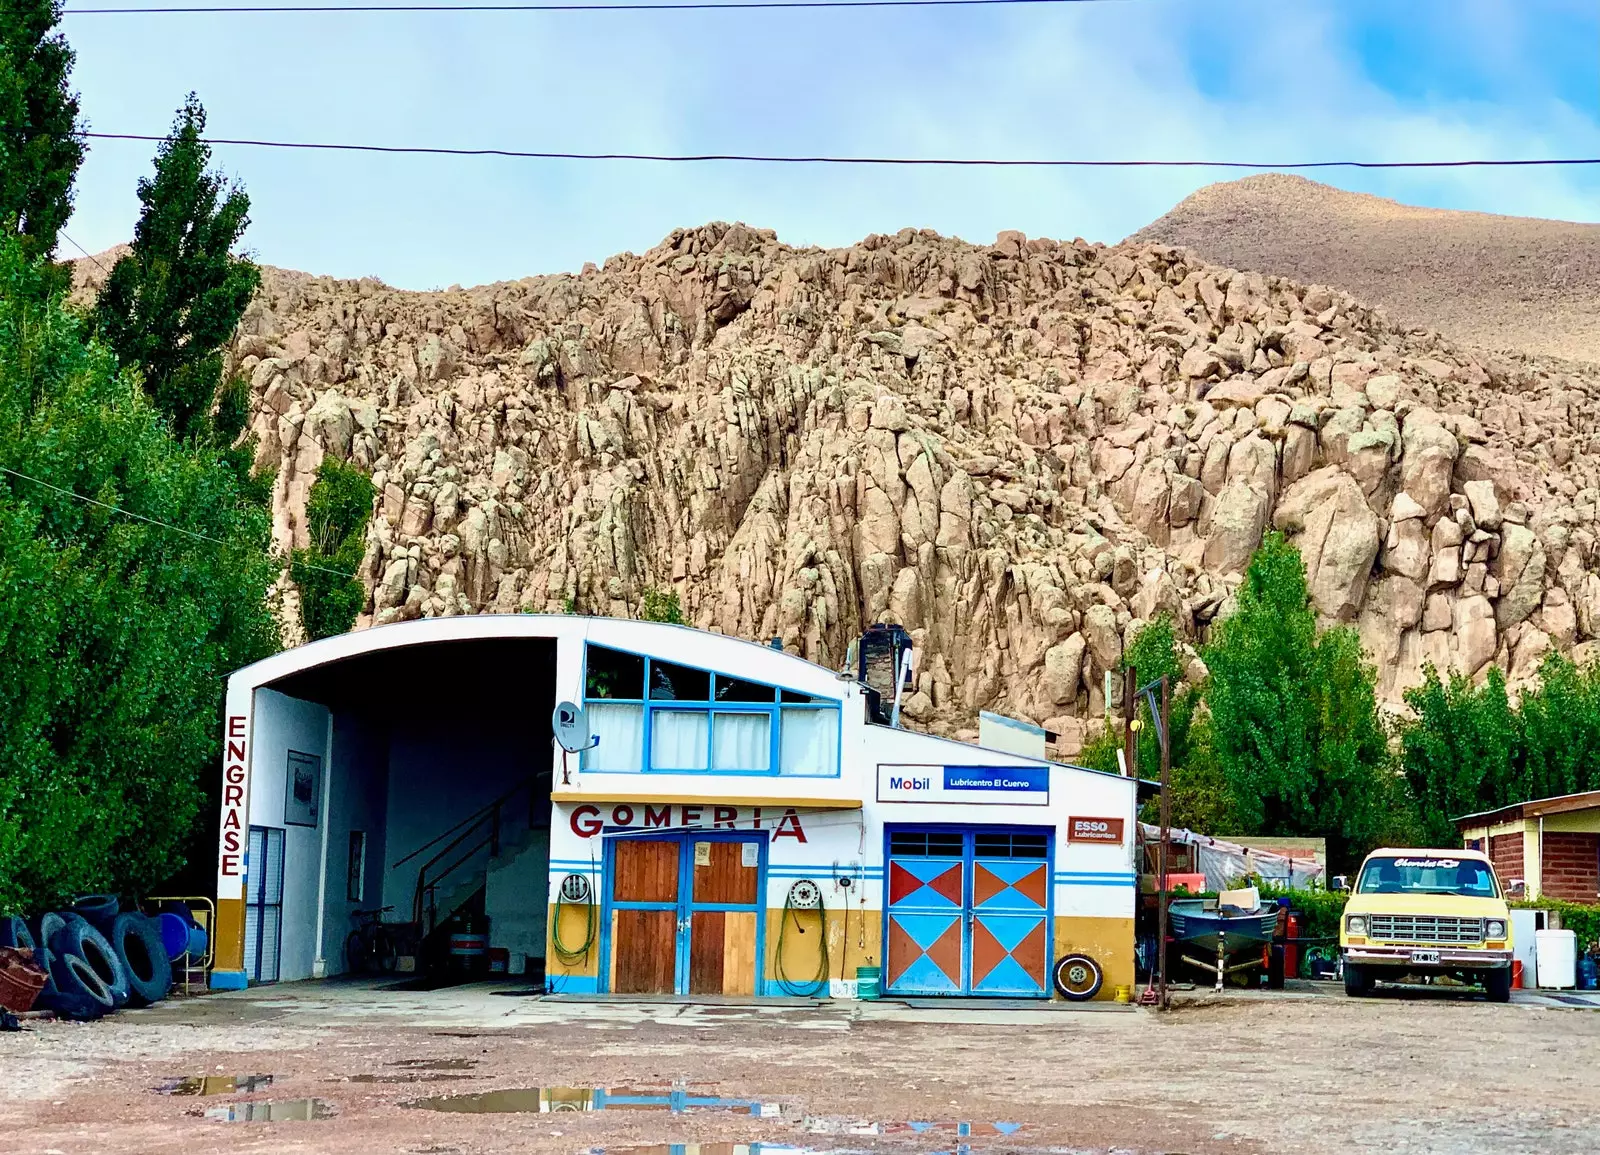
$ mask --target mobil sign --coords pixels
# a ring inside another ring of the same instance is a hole
[[[996,766],[899,764],[879,764],[876,799],[881,802],[947,803],[1046,806],[1049,802],[1049,767],[1045,765]]]

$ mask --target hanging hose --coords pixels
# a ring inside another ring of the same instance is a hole
[[[595,941],[596,927],[595,906],[591,900],[589,879],[581,874],[569,874],[559,886],[552,933],[552,946],[558,959],[569,966],[585,961]],[[563,907],[569,907],[582,905],[584,911],[585,929],[582,943],[576,947],[566,947],[561,934],[562,913]]]
[[[776,978],[781,988],[792,997],[815,997],[828,989],[830,965],[825,908],[820,887],[813,880],[801,879],[792,884],[786,897],[780,921],[775,962]],[[797,933],[802,935],[808,932],[800,922],[800,911],[813,911],[817,914],[820,932],[819,964],[815,976],[805,980],[791,980],[785,972],[784,950],[789,924],[793,921]]]

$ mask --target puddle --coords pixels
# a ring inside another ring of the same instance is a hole
[[[548,1113],[611,1110],[658,1110],[676,1113],[697,1110],[725,1110],[768,1118],[782,1118],[783,1108],[780,1103],[697,1094],[685,1087],[666,1089],[617,1087],[613,1088],[555,1086],[539,1088],[525,1088],[426,1098],[408,1102],[406,1106],[426,1110],[467,1113]]]
[[[807,1117],[802,1122],[802,1129],[808,1133],[862,1136],[909,1136],[913,1135],[944,1136],[964,1139],[1015,1135],[1026,1127],[1018,1122],[914,1121],[879,1122],[837,1117]]]
[[[411,1059],[398,1061],[387,1064],[388,1066],[416,1070],[445,1071],[467,1071],[478,1065],[478,1060],[466,1058],[446,1058],[444,1059]]]
[[[196,1076],[176,1078],[159,1085],[156,1089],[157,1093],[178,1096],[209,1096],[253,1093],[272,1084],[273,1076],[268,1074],[241,1076]]]
[[[359,1074],[348,1076],[343,1081],[358,1084],[410,1084],[458,1081],[473,1078],[469,1075],[445,1073],[414,1073],[410,1074]]]
[[[331,1118],[336,1114],[332,1103],[317,1097],[291,1100],[226,1104],[187,1113],[213,1121],[231,1123],[252,1122],[317,1121]]]

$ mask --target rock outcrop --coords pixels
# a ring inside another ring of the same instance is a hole
[[[900,621],[923,647],[912,720],[936,731],[968,726],[980,708],[1028,717],[1075,736],[1102,710],[1103,675],[1141,624],[1166,613],[1196,642],[1227,607],[1252,550],[1271,525],[1293,535],[1303,550],[1318,611],[1358,627],[1393,702],[1427,662],[1480,675],[1490,662],[1525,677],[1544,653],[1600,637],[1600,557],[1597,552],[1600,383],[1588,369],[1469,354],[1426,332],[1400,329],[1341,292],[1206,265],[1182,250],[1155,245],[1104,246],[1005,235],[981,247],[910,229],[836,250],[786,248],[768,231],[719,223],[675,232],[647,254],[622,254],[584,272],[430,294],[270,270],[232,348],[232,365],[251,379],[259,465],[278,470],[273,528],[280,548],[305,542],[305,492],[325,452],[370,469],[380,495],[362,574],[371,594],[361,625],[427,615],[526,610],[633,614],[645,587],[675,587],[693,624],[784,646],[831,667],[868,622]]]

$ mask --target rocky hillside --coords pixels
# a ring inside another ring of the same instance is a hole
[[[305,493],[324,452],[370,469],[381,496],[363,572],[372,596],[362,623],[485,611],[632,613],[647,586],[675,587],[693,624],[755,639],[780,635],[791,650],[834,667],[866,623],[897,619],[918,636],[924,655],[908,714],[925,727],[957,731],[987,708],[1039,720],[1073,738],[1102,710],[1101,679],[1139,623],[1167,612],[1196,640],[1224,609],[1263,530],[1274,525],[1297,536],[1321,613],[1358,626],[1392,701],[1429,661],[1477,673],[1493,661],[1520,678],[1547,652],[1600,636],[1600,567],[1595,530],[1600,380],[1507,359],[1479,359],[1425,332],[1396,329],[1348,295],[1212,266],[1160,244],[1105,246],[1004,235],[981,247],[910,229],[839,250],[789,249],[767,231],[715,223],[572,274],[427,294],[269,269],[231,355],[253,384],[260,465],[278,470],[274,527],[281,547],[303,542]]]
[[[1188,246],[1206,260],[1338,287],[1387,310],[1393,319],[1433,328],[1468,345],[1600,362],[1600,225],[1421,208],[1335,188],[1287,174],[1263,174],[1204,187],[1130,240]]]

